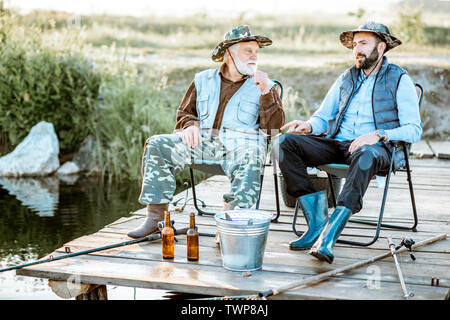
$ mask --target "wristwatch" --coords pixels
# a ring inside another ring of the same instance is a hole
[[[379,128],[376,132],[377,135],[380,139],[380,141],[386,141],[387,139],[387,135],[385,131],[386,130],[380,129]]]

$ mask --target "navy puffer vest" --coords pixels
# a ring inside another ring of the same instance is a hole
[[[402,76],[408,72],[396,65],[388,63],[388,59],[384,56],[381,67],[376,76],[372,93],[372,108],[375,128],[388,130],[399,127],[400,123],[398,117],[398,113],[396,99],[396,95],[399,83]],[[327,135],[328,138],[333,138],[337,135],[338,131],[351,100],[352,93],[356,88],[356,84],[359,74],[359,70],[354,66],[345,71],[340,89],[340,98],[339,111],[335,121],[333,122]],[[403,151],[399,150],[396,154],[394,161],[394,171],[400,167],[404,166],[405,162]],[[393,145],[389,142],[384,144],[391,153]]]

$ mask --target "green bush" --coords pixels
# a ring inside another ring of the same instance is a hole
[[[88,121],[98,102],[98,93],[102,78],[100,72],[96,70],[92,62],[77,53],[45,47],[37,40],[27,42],[13,41],[13,37],[6,35],[0,45],[0,132],[7,133],[9,139],[12,144],[18,144],[28,133],[32,126],[41,121],[47,121],[53,123],[58,136],[61,150],[66,153],[75,151],[79,145],[89,133]]]

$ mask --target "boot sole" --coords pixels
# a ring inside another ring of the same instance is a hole
[[[325,261],[329,263],[330,264],[332,264],[333,260],[333,259],[326,255],[324,255],[316,251],[311,251],[310,254],[316,258],[321,261]]]
[[[312,248],[312,246],[308,247],[297,247],[289,246],[289,249],[293,251],[304,251],[308,250]]]
[[[154,232],[139,234],[134,234],[131,232],[127,233],[127,236],[134,239],[137,239],[148,236],[152,234],[157,233],[157,231],[152,231]]]

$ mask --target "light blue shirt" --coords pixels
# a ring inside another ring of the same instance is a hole
[[[376,73],[368,77],[368,78],[361,72],[356,85],[356,89],[362,80],[366,78],[360,88],[358,92],[351,101],[346,112],[338,133],[335,138],[340,141],[353,140],[362,135],[375,131],[372,106],[372,94]],[[418,98],[415,87],[409,75],[402,75],[399,85],[396,98],[400,127],[388,130],[385,130],[389,140],[397,140],[412,143],[419,141],[422,134],[422,122],[421,124],[418,102]],[[335,82],[328,92],[320,107],[309,120],[311,124],[313,134],[320,134],[326,132],[328,129],[330,121],[336,119],[340,100],[340,89],[342,82],[343,74]]]

